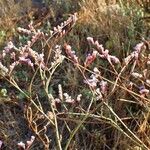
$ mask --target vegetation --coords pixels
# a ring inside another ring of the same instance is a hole
[[[45,149],[72,150],[78,149],[93,150],[101,149],[104,150],[146,150],[150,149],[150,74],[149,70],[150,60],[150,5],[149,0],[135,0],[131,1],[125,0],[90,0],[86,1],[82,0],[75,1],[67,0],[64,2],[60,0],[52,1],[47,0],[39,2],[29,0],[24,2],[11,0],[0,0],[0,45],[1,49],[0,54],[0,106],[1,110],[0,117],[0,148],[8,150],[14,149],[27,150]]]

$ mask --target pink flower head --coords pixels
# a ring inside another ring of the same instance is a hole
[[[105,49],[107,50],[103,51],[103,53],[102,53],[104,56],[104,58],[108,58],[109,54],[109,50]]]
[[[115,64],[119,64],[120,63],[119,59],[115,56],[110,56],[111,61],[115,63]]]
[[[9,53],[11,49],[13,49],[15,47],[13,43],[11,41],[9,42],[8,42],[6,47],[4,47],[4,51],[7,53]]]
[[[132,72],[131,75],[135,78],[142,78],[143,77],[142,74],[140,74],[136,72]]]
[[[71,51],[72,49],[70,45],[66,44],[64,45],[66,46],[64,46],[67,51]]]
[[[26,61],[28,65],[28,66],[33,67],[35,65],[30,61],[32,60],[28,59]]]
[[[97,87],[97,84],[99,80],[98,80],[94,74],[93,76],[92,74],[91,79],[88,79],[84,80],[84,83],[88,84],[89,86],[93,88]]]
[[[54,32],[57,32],[59,30],[55,27],[53,28]]]
[[[131,61],[134,56],[131,55],[127,56],[124,60],[126,66],[130,61]]]
[[[66,93],[63,94],[65,98],[65,102],[68,103],[72,104],[76,101],[70,97],[72,96],[70,96]]]
[[[10,74],[14,69],[15,67],[16,66],[20,63],[17,61],[13,62],[9,67]]]
[[[54,99],[56,103],[60,103],[62,101],[58,98],[56,98]]]
[[[23,148],[21,149],[25,150],[26,147],[24,143],[22,141],[17,144],[19,148]]]
[[[97,41],[95,41],[94,45],[95,45],[99,52],[100,53],[104,54],[102,53],[104,53],[104,48],[102,44],[98,44],[100,43]]]
[[[13,52],[10,54],[10,58],[14,60],[15,60],[16,54],[17,53]]]
[[[31,139],[25,143],[27,143],[27,149],[31,146],[35,139],[35,136],[31,136]]]
[[[33,64],[29,58],[21,57],[19,57],[19,61],[22,62],[26,63],[27,64],[31,67],[33,67]]]
[[[0,150],[1,148],[3,144],[3,143],[0,139]]]
[[[79,94],[77,97],[77,102],[80,102],[81,100],[82,94]]]
[[[100,83],[100,88],[102,93],[105,94],[107,93],[107,89],[108,83],[106,81],[102,80]]]
[[[65,43],[64,46],[65,51],[68,56],[74,63],[78,63],[78,58],[75,54],[75,51],[72,51],[72,50],[71,46]]]
[[[101,92],[99,87],[98,89],[97,87],[96,92],[96,99],[99,100],[103,98],[101,97],[103,97]]]
[[[7,47],[11,49],[15,46],[14,45],[11,41],[9,43],[8,41]]]
[[[92,37],[87,37],[87,41],[90,43],[94,44],[94,41]]]
[[[93,51],[93,53],[92,54],[88,54],[88,56],[86,58],[84,65],[86,67],[90,65],[96,58],[96,56],[98,52],[97,51]]]
[[[74,13],[72,16],[73,23],[74,23],[78,20],[77,15],[77,13]]]
[[[57,27],[57,31],[60,32],[62,32],[62,27],[58,25]]]
[[[141,86],[140,88],[139,86],[139,91],[141,95],[147,95],[149,92],[149,90],[144,87],[146,86]]]
[[[44,62],[44,54],[42,53],[43,54],[39,54],[37,58],[38,62]]]
[[[139,43],[133,48],[139,53],[144,45],[144,43],[142,42],[140,43]]]
[[[104,52],[104,48],[102,44],[97,47],[100,53],[103,53]]]
[[[18,32],[20,32],[30,35],[31,33],[31,31],[30,30],[19,27],[17,28]]]
[[[139,56],[139,52],[137,51],[135,51],[131,53],[132,58],[135,58],[133,59],[138,60]]]
[[[31,31],[36,32],[34,26],[33,28],[33,23],[32,20],[28,26],[30,30]]]
[[[98,48],[100,45],[98,41],[95,41],[94,45]]]
[[[149,91],[148,89],[143,89],[139,91],[141,95],[142,94],[143,96],[143,94],[146,95],[150,92]]]

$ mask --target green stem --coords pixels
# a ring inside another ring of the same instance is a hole
[[[75,135],[76,133],[84,122],[87,118],[88,118],[90,109],[94,100],[94,98],[92,98],[92,99],[87,110],[86,114],[83,119],[82,119],[78,125],[72,132],[69,138],[65,147],[65,150],[67,150],[70,144],[70,143]]]

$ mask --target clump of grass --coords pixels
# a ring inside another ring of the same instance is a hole
[[[13,1],[15,0],[11,0],[5,1],[6,0],[1,0],[0,3],[0,30],[1,34],[4,34],[1,36],[0,43],[1,45],[4,44],[4,41],[12,38],[13,34],[14,36],[16,32],[15,29],[18,22],[19,21],[21,20],[23,16],[28,15],[26,14],[30,11],[32,4],[30,0],[18,2]]]
[[[120,3],[115,3],[111,4],[107,3],[104,1],[95,1],[91,0],[89,1],[83,2],[81,10],[79,14],[80,15],[79,22],[81,29],[84,25],[84,28],[87,28],[86,35],[88,31],[90,33],[89,34],[97,39],[109,48],[117,52],[118,55],[126,55],[127,52],[128,54],[129,47],[133,47],[138,40],[144,35],[142,28],[142,23],[139,18],[143,16],[141,8],[137,8],[136,5],[132,4],[127,7],[126,5],[120,5]],[[126,52],[125,50],[121,52],[120,49],[126,49]],[[134,7],[135,5],[136,9]],[[138,24],[136,22],[137,20]]]

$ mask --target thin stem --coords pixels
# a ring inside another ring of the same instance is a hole
[[[148,148],[135,134],[130,130],[118,116],[108,104],[104,102],[104,104],[110,111],[118,120],[124,127],[127,131],[130,135],[131,133],[131,135],[137,142],[136,143],[141,147],[142,147],[147,150]]]
[[[10,79],[12,80],[5,79],[19,91],[28,99],[29,99],[31,103],[35,106],[38,111],[42,113],[42,115],[48,119],[52,125],[54,125],[53,121],[49,119],[49,118],[37,105],[28,94],[27,94],[19,87],[15,81],[16,80]]]
[[[94,98],[92,98],[92,99],[87,110],[86,114],[83,119],[82,119],[78,125],[73,131],[70,136],[65,147],[65,150],[67,150],[71,141],[75,135],[76,133],[84,122],[88,117],[90,113],[89,112],[91,107],[94,100]]]

